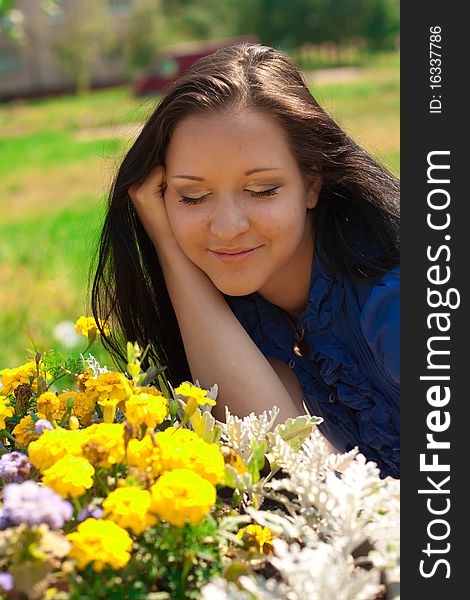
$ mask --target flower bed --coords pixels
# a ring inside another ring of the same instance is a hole
[[[378,469],[355,450],[343,455],[329,455],[316,428],[321,418],[303,416],[275,425],[278,409],[240,419],[226,411],[226,423],[216,421],[209,410],[217,401],[217,385],[208,391],[188,381],[173,389],[157,368],[141,371],[142,351],[129,342],[127,373],[109,371],[87,353],[64,357],[55,352],[37,353],[25,365],[0,370],[0,483],[3,489],[0,516],[0,598],[54,599],[61,600],[200,598],[204,600],[249,599],[390,599],[397,597],[399,481],[380,478]],[[79,318],[75,328],[88,338],[90,348],[98,333],[93,319]],[[58,383],[65,374],[74,383],[69,390],[58,389]]]

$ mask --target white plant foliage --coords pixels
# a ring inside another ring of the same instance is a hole
[[[253,413],[241,420],[227,412],[227,424],[223,426],[222,439],[246,461],[251,457],[253,442],[267,441],[267,457],[271,465],[282,469],[282,478],[268,476],[250,488],[250,473],[241,474],[228,464],[232,487],[254,491],[259,497],[274,501],[285,507],[289,514],[284,514],[280,507],[270,511],[257,510],[245,502],[245,511],[258,526],[269,527],[273,533],[274,554],[265,559],[280,573],[280,578],[265,579],[261,574],[240,576],[237,583],[244,589],[218,579],[206,591],[203,600],[253,599],[260,600],[372,600],[385,591],[380,579],[383,572],[388,591],[396,588],[399,581],[399,528],[400,482],[389,477],[382,480],[376,463],[367,461],[357,448],[342,454],[331,454],[322,437],[312,424],[313,431],[307,436],[308,421],[291,422],[284,428],[272,428],[278,412],[276,408],[257,417]]]
[[[274,406],[271,410],[263,412],[261,415],[257,416],[253,413],[241,419],[241,418],[231,414],[226,406],[226,422],[223,426],[222,439],[238,453],[246,464],[252,454],[252,445],[253,441],[259,443],[266,439],[268,433],[273,427],[276,419],[280,412],[278,408]]]
[[[309,489],[320,480],[324,479],[325,471],[328,467],[327,463],[329,455],[326,446],[318,432],[314,431],[305,441],[302,445],[298,452],[296,451],[276,433],[273,437],[273,444],[270,451],[269,458],[289,474],[289,479],[284,479],[279,482],[271,482],[274,486],[278,483],[283,484],[287,484],[287,490],[295,492],[304,490],[308,493]],[[298,484],[301,484],[301,489],[298,488]]]
[[[88,369],[92,371],[93,375],[93,378],[97,378],[100,374],[108,372],[108,370],[106,367],[102,367],[97,359],[90,354],[89,354],[87,359],[81,354],[80,354],[83,364],[84,371]]]
[[[267,559],[280,573],[283,581],[272,579],[264,580],[260,578],[241,577],[240,582],[245,590],[249,591],[258,600],[271,600],[275,598],[281,600],[370,600],[378,595],[383,589],[380,583],[380,571],[373,569],[367,571],[356,568],[352,559],[340,542],[330,544],[318,541],[303,547],[295,543],[290,545],[283,540],[273,540],[275,554]]]
[[[263,527],[268,527],[274,533],[287,539],[302,539],[314,534],[313,529],[305,530],[306,524],[305,519],[289,516],[271,511],[257,510],[250,506],[246,508],[246,513],[251,516],[254,522]]]
[[[374,541],[389,539],[399,519],[399,487],[395,479],[381,480],[375,463],[366,461],[365,457],[356,451],[332,461],[319,435],[315,432],[305,441],[299,452],[295,452],[279,436],[271,452],[274,459],[290,476],[266,484],[273,492],[281,494],[285,490],[297,496],[292,502],[297,514],[305,518],[308,525],[316,530],[323,539],[333,540],[340,539],[345,540],[345,551],[351,552],[367,539]],[[340,473],[332,468],[331,464],[340,465],[345,469]]]
[[[215,578],[201,589],[201,600],[252,600],[253,596],[249,592],[239,589],[235,583],[227,581],[226,579],[220,578]]]

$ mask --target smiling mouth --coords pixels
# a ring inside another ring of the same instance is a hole
[[[237,252],[223,252],[219,251],[219,252],[213,250],[209,250],[213,255],[223,262],[238,262],[250,257],[258,250],[263,246],[261,246],[250,249],[244,250]]]

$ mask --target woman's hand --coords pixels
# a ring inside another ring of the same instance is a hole
[[[134,185],[129,188],[128,193],[135,207],[140,220],[153,244],[157,249],[163,244],[169,240],[174,243],[175,239],[170,225],[164,199],[164,195],[166,188],[165,168],[161,165],[156,165],[142,183]]]

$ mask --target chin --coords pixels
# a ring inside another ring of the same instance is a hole
[[[238,284],[236,282],[222,281],[218,281],[211,278],[212,281],[216,288],[222,293],[229,296],[244,296],[256,292],[260,287],[256,285]]]

